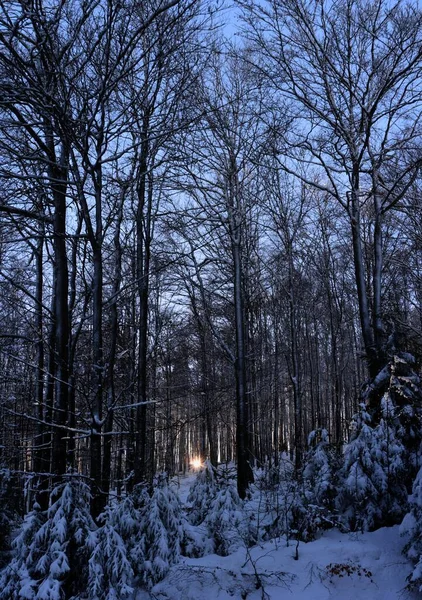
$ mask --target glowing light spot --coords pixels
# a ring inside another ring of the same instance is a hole
[[[191,465],[194,470],[200,469],[202,467],[202,463],[200,458],[198,457],[191,459]]]

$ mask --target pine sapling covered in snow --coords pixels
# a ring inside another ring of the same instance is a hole
[[[406,475],[407,453],[396,426],[396,416],[397,410],[391,401],[390,393],[388,391],[381,402],[382,418],[374,430],[375,442],[373,449],[374,460],[379,466],[376,472],[375,484],[379,492],[380,499],[379,503],[382,515],[382,525],[392,525],[400,522],[407,508],[408,495],[405,483]]]
[[[337,517],[333,514],[335,506],[335,499],[337,492],[337,477],[340,461],[336,451],[329,442],[328,433],[326,429],[319,429],[310,433],[308,441],[309,449],[305,457],[302,479],[297,481],[292,480],[289,486],[285,486],[284,492],[285,498],[291,506],[288,517],[289,528],[287,534],[293,533],[297,539],[308,541],[314,539],[319,531],[333,526],[337,521]]]
[[[42,512],[37,504],[25,520],[21,531],[14,543],[15,555],[11,563],[2,574],[2,588],[0,592],[0,600],[11,600],[17,598],[44,600],[60,600],[64,597],[76,595],[85,589],[88,575],[88,561],[93,543],[93,532],[96,528],[90,516],[89,507],[90,494],[88,486],[77,477],[69,476],[67,481],[52,490],[49,511]]]
[[[284,533],[288,542],[290,538],[307,542],[316,539],[318,532],[326,526],[322,519],[324,513],[324,509],[315,504],[309,503],[306,497],[306,489],[302,481],[292,480],[288,486],[285,486],[284,491],[282,505],[284,505],[286,512],[283,520],[286,525]]]
[[[145,525],[149,512],[151,499],[144,484],[134,486],[133,492],[112,507],[108,507],[101,517],[104,525],[97,531],[95,547],[89,562],[89,599],[111,600],[115,598],[124,598],[130,596],[132,588],[132,580],[136,577],[142,580],[145,570]]]
[[[187,501],[190,506],[189,518],[193,525],[197,525],[203,522],[209,510],[211,503],[215,497],[218,489],[216,478],[216,473],[215,469],[209,460],[206,460],[203,467],[198,473],[195,481],[190,490]]]
[[[47,515],[46,511],[42,511],[38,503],[35,503],[32,511],[26,515],[18,533],[12,544],[13,552],[12,560],[4,570],[0,573],[0,600],[19,600],[23,599],[32,600],[35,596],[37,583],[34,560],[34,550],[33,546],[35,537],[38,532],[44,525],[46,521]]]
[[[413,561],[416,565],[412,573],[409,578],[409,584],[422,592],[422,467],[421,467],[414,482],[413,488],[413,492],[409,499],[410,510],[405,516],[401,525],[401,533],[408,536],[410,538],[403,549],[408,558]]]
[[[181,550],[181,544],[183,537],[183,524],[180,500],[168,484],[167,474],[160,474],[157,478],[151,500],[147,508],[144,512],[143,532],[145,559],[142,578],[149,587],[161,580],[167,573],[171,565],[179,561]]]
[[[131,596],[133,592],[132,582],[134,575],[132,568],[127,556],[127,548],[122,538],[117,531],[116,522],[112,510],[108,507],[102,517],[103,525],[97,531],[95,535],[95,546],[89,560],[89,574],[87,592],[89,600],[125,600]]]
[[[192,524],[184,514],[182,518],[183,537],[181,543],[181,554],[186,557],[193,558],[198,558],[204,556],[213,552],[213,544],[209,537],[207,528],[205,522],[197,526]]]
[[[109,521],[122,539],[127,549],[127,555],[135,575],[142,575],[145,558],[144,522],[148,513],[150,501],[150,497],[147,491],[145,484],[138,484],[134,488],[131,494],[127,496],[113,508],[109,515]]]
[[[238,495],[236,487],[230,482],[223,482],[211,504],[205,520],[209,534],[213,541],[214,547],[214,552],[225,557],[242,545],[249,542],[249,531],[248,520],[244,508],[243,502]]]
[[[337,502],[337,506],[347,525],[353,530],[359,529],[364,530],[372,529],[381,518],[381,512],[379,508],[379,496],[378,491],[374,484],[373,480],[377,465],[374,463],[372,449],[375,439],[374,432],[371,426],[371,417],[362,404],[360,410],[353,418],[351,439],[344,452],[344,463],[341,473],[341,485]]]
[[[303,477],[305,488],[306,499],[308,503],[317,505],[325,508],[330,511],[334,509],[334,501],[336,493],[336,477],[339,466],[339,458],[336,451],[329,441],[327,429],[319,429],[310,433],[308,440],[309,449],[304,462]]]
[[[144,527],[144,537],[145,557],[141,572],[142,580],[150,587],[165,577],[170,567],[170,561],[169,540],[168,533],[160,517],[160,511],[156,500],[154,499],[146,516]]]
[[[96,527],[90,515],[90,493],[88,485],[78,478],[71,475],[67,482],[54,489],[51,495],[51,505],[47,512],[47,521],[37,533],[34,539],[34,547],[43,554],[36,565],[36,569],[42,579],[37,593],[37,600],[54,600],[57,593],[57,599],[66,590],[66,596],[76,595],[85,589],[88,573],[88,561],[94,540],[93,533]]]
[[[403,457],[404,467],[402,477],[409,493],[419,467],[419,451],[422,440],[421,418],[422,402],[422,388],[421,381],[416,368],[416,362],[414,356],[406,352],[397,351],[392,341],[389,349],[390,353],[389,361],[374,380],[366,388],[363,395],[363,399],[376,425],[383,417],[384,409],[382,399],[388,397],[389,402],[393,409],[392,416],[387,423],[395,429],[394,436],[400,439],[405,449]],[[392,340],[396,339],[394,334]]]
[[[394,355],[390,362],[390,377],[388,393],[388,397],[394,409],[394,422],[396,430],[396,436],[400,438],[406,450],[403,458],[405,462],[403,476],[409,492],[419,468],[419,461],[420,447],[422,440],[421,415],[422,403],[422,387],[420,378],[416,371],[416,362],[414,356],[408,353],[401,352]]]
[[[341,474],[342,480],[337,505],[350,529],[369,530],[398,521],[406,504],[406,491],[402,481],[404,469],[403,459],[405,452],[400,440],[396,439],[394,428],[390,426],[392,408],[386,395],[383,402],[383,417],[374,429],[371,425],[371,419],[363,404],[360,411],[353,419],[353,429],[351,441],[346,447],[344,455],[344,463]]]

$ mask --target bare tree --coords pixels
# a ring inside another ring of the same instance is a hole
[[[250,437],[251,429],[247,368],[247,313],[245,304],[247,227],[254,205],[253,184],[256,167],[253,159],[261,147],[255,145],[260,121],[256,118],[260,101],[259,91],[250,83],[233,51],[228,50],[227,57],[216,55],[197,95],[202,117],[200,125],[185,143],[194,160],[186,160],[184,188],[193,200],[191,215],[196,214],[203,237],[203,251],[210,252],[214,247],[214,256],[209,259],[228,265],[228,273],[234,324],[234,350],[223,340],[226,355],[233,364],[236,384],[236,452],[238,467],[238,493],[243,498],[252,479],[251,462],[252,458]],[[205,251],[206,239],[212,241]],[[196,277],[200,276],[196,261]],[[227,60],[227,67],[223,66],[223,60]]]
[[[420,136],[422,93],[420,82],[421,61],[422,16],[419,6],[399,2],[391,5],[385,1],[350,0],[342,3],[270,0],[266,3],[244,8],[248,36],[257,59],[254,64],[258,76],[280,94],[285,109],[291,116],[289,134],[280,136],[275,129],[273,152],[278,156],[280,167],[300,177],[303,182],[326,192],[339,202],[348,215],[353,245],[353,256],[362,334],[370,375],[373,379],[385,364],[385,327],[383,322],[382,291],[384,218],[387,212],[398,205],[416,177],[421,163]],[[369,274],[365,263],[361,223],[363,211],[371,215],[371,257]]]

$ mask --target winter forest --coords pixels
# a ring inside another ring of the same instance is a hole
[[[215,600],[219,599],[278,600],[284,598],[388,600],[398,597],[387,574],[404,598],[418,598],[422,590],[422,61],[422,8],[417,0],[237,0],[234,5],[212,0],[0,0],[0,600]],[[389,546],[397,554],[384,556],[384,589],[376,578],[376,561]],[[310,568],[312,552],[323,562]]]

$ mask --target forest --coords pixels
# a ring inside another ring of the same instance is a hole
[[[400,524],[407,537],[403,552],[414,565],[406,583],[408,592],[422,591],[422,105],[422,8],[417,0],[236,0],[234,6],[215,0],[0,0],[0,577],[0,600],[127,600],[140,588],[158,598],[151,590],[182,557],[227,556],[240,544],[248,555],[255,544],[283,537],[296,543],[317,539],[324,531],[366,532]],[[182,506],[173,483],[193,470],[198,473]],[[263,599],[269,598],[254,566],[254,579]]]

